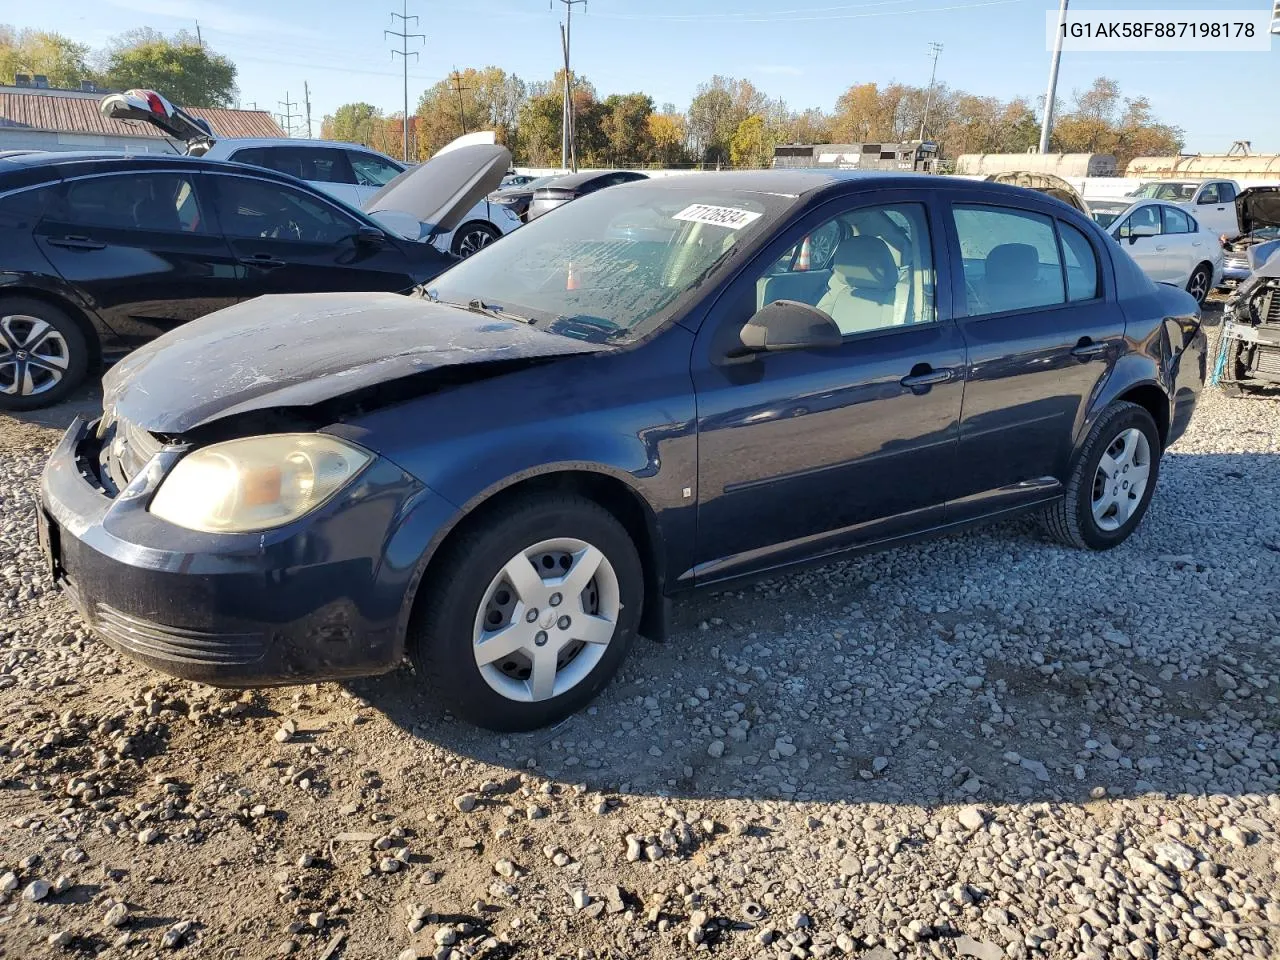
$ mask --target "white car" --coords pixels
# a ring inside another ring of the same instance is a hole
[[[1215,179],[1211,180],[1160,180],[1144,182],[1124,199],[1130,202],[1144,199],[1165,201],[1181,208],[1194,216],[1203,227],[1217,234],[1234,232],[1236,225],[1235,198],[1242,190],[1235,180]]]
[[[1130,255],[1152,280],[1182,286],[1201,303],[1223,281],[1224,255],[1218,233],[1202,224],[1182,207],[1164,201],[1141,200],[1116,213],[1103,204],[1091,204],[1095,219]]]
[[[109,117],[149,122],[185,144],[189,153],[212,159],[263,167],[292,175],[357,209],[364,210],[397,234],[416,241],[430,233],[414,220],[379,214],[368,207],[385,187],[408,170],[405,164],[358,144],[306,139],[243,138],[219,140],[213,136],[207,125],[152,91],[132,90],[103,97],[100,110]],[[432,242],[441,249],[464,258],[523,224],[509,208],[481,199],[454,231],[433,237]],[[495,142],[492,132],[461,137],[440,152],[467,145]]]

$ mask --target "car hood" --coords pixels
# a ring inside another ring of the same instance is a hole
[[[510,166],[511,154],[506,148],[493,142],[493,134],[489,132],[487,143],[477,135],[461,138],[443,148],[427,162],[403,172],[383,187],[363,204],[363,211],[374,217],[390,212],[410,215],[428,226],[423,236],[447,232],[455,228],[475,205],[495,189]]]
[[[103,406],[108,416],[122,418],[156,434],[179,434],[230,416],[258,410],[309,406],[386,382],[447,367],[598,352],[608,348],[547,333],[520,322],[503,320],[415,297],[380,293],[269,295],[230,307],[179,327],[125,357],[103,378]]]
[[[158,128],[167,136],[184,143],[189,154],[198,156],[206,152],[215,141],[212,130],[207,121],[193,116],[152,90],[132,89],[121,93],[108,94],[99,101],[99,110],[104,118],[148,123]]]
[[[1280,186],[1250,187],[1240,193],[1235,200],[1238,225],[1241,234],[1246,235],[1257,229],[1274,226],[1280,226]]]

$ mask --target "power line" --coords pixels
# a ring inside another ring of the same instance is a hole
[[[941,42],[929,42],[933,65],[924,110],[921,122],[919,138],[922,143],[925,139],[926,127],[932,102],[932,98],[936,77],[938,59],[944,47]]]
[[[465,120],[464,103],[462,91],[474,89],[468,86],[463,86],[461,82],[462,78],[455,68],[449,79],[450,83],[457,95],[459,114],[461,129],[463,135],[467,134],[467,129]]]
[[[407,32],[410,20],[417,24],[419,17],[407,15],[407,0],[403,0],[403,13],[392,12],[393,23],[398,18],[401,22],[402,31],[384,30],[384,37],[389,36],[401,38],[401,48],[397,51],[394,47],[391,52],[393,60],[398,53],[404,61],[404,109],[402,125],[403,129],[403,160],[408,164],[409,156],[409,111],[408,82],[408,58],[411,53],[416,59],[421,55],[416,51],[409,51],[407,45],[409,39],[420,39],[425,43],[426,35]]]
[[[300,114],[293,112],[293,107],[297,106],[297,102],[289,99],[290,94],[286,91],[286,97],[285,101],[278,101],[278,105],[285,109],[280,115],[282,120],[282,124],[288,136],[292,137],[293,133],[293,119],[302,116]]]
[[[576,171],[576,155],[575,122],[572,94],[571,51],[571,21],[573,5],[582,3],[585,13],[587,0],[558,0],[566,7],[566,18],[561,27],[565,72],[563,94],[562,129],[562,166]],[[552,7],[555,0],[550,0]]]

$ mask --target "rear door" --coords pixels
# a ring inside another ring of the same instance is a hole
[[[239,264],[218,229],[213,209],[202,187],[205,175],[188,171],[160,172],[134,170],[79,178],[65,181],[49,211],[34,231],[38,245],[62,277],[85,292],[105,322],[127,342],[142,342],[185,322],[235,303],[240,297]]]
[[[1090,235],[1061,219],[1046,205],[1019,207],[995,205],[977,197],[953,202],[948,224],[953,264],[963,264],[963,271],[953,271],[969,362],[961,424],[955,498],[947,507],[947,522],[966,520],[1002,508],[1012,508],[1048,498],[1060,490],[1090,398],[1110,373],[1124,346],[1124,316],[1108,284],[1109,260]]]
[[[357,235],[364,224],[342,208],[319,195],[282,183],[251,176],[220,172],[208,175],[217,192],[221,229],[244,277],[244,297],[276,293],[339,291],[404,291],[414,284],[409,262],[399,244],[389,238],[378,244],[360,240]]]

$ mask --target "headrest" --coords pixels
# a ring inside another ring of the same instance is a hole
[[[835,252],[832,263],[833,276],[840,278],[851,287],[861,289],[886,290],[895,288],[898,281],[898,272],[896,263],[887,244],[883,239],[873,236],[860,236],[849,238],[841,242]]]
[[[988,283],[1004,284],[1025,283],[1034,280],[1039,273],[1040,265],[1037,249],[1033,245],[1018,243],[1009,243],[996,246],[990,252],[985,259],[985,278]]]

